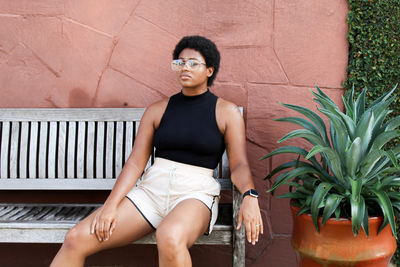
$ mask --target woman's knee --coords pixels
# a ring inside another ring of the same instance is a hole
[[[84,241],[84,235],[83,231],[80,230],[79,227],[75,226],[69,230],[66,235],[63,246],[64,249],[76,251],[82,251],[82,253],[84,249],[83,245],[87,242]]]
[[[173,227],[159,227],[156,232],[156,236],[157,244],[158,249],[164,252],[173,254],[182,249],[186,249],[187,247],[187,243],[185,237],[182,232],[182,230],[175,226],[171,226]]]

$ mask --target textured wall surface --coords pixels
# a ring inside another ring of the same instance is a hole
[[[295,255],[290,245],[291,221],[287,201],[274,198],[264,193],[269,185],[263,179],[272,166],[276,166],[283,157],[267,161],[258,161],[260,157],[278,147],[277,140],[295,126],[272,121],[272,119],[295,115],[277,103],[281,102],[305,105],[316,110],[310,91],[316,84],[337,101],[343,92],[342,83],[345,79],[348,53],[346,16],[348,9],[346,0],[310,0],[304,1],[282,0],[221,0],[217,1],[173,0],[31,0],[0,0],[0,107],[144,107],[162,98],[169,96],[181,90],[169,66],[174,46],[183,35],[201,34],[215,41],[221,52],[222,59],[220,72],[212,89],[215,94],[244,107],[247,130],[248,155],[257,189],[261,192],[260,203],[264,220],[265,232],[257,245],[246,247],[246,266],[255,267],[268,266],[272,267],[295,266]],[[152,246],[132,247],[101,253],[90,258],[90,264],[98,265],[124,264],[128,266],[156,266],[156,248]],[[2,255],[0,265],[4,266],[8,255],[29,251],[35,255],[30,262],[23,262],[21,266],[46,266],[58,247],[37,245],[0,245]],[[191,250],[195,266],[230,266],[230,247],[211,247],[196,246]]]

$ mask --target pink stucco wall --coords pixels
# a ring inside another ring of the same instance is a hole
[[[260,202],[266,230],[257,246],[246,246],[246,266],[253,267],[267,266],[272,267],[295,266],[295,255],[290,246],[291,221],[287,201],[273,198],[265,192],[269,184],[262,179],[283,157],[261,163],[258,159],[278,146],[276,141],[294,126],[272,121],[272,119],[294,114],[277,103],[282,102],[305,105],[316,110],[309,90],[318,85],[329,95],[338,101],[343,91],[341,84],[345,80],[348,54],[346,15],[348,10],[347,0],[310,0],[304,1],[282,0],[221,0],[217,1],[171,0],[24,0],[15,1],[0,0],[0,107],[144,107],[155,101],[173,94],[180,89],[175,77],[169,66],[173,47],[182,36],[196,34],[203,35],[215,41],[221,52],[222,59],[220,72],[212,89],[218,95],[244,107],[247,128],[248,154],[256,186],[261,193]],[[154,246],[131,246],[92,257],[90,262],[94,265],[127,264],[131,266],[156,266],[156,250]],[[29,251],[37,256],[20,266],[46,266],[58,246],[32,245],[1,245],[0,266],[7,261],[7,255]],[[192,250],[195,266],[230,266],[230,247],[209,247],[195,246]]]

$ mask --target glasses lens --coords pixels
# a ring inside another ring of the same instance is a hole
[[[171,66],[172,70],[177,71],[181,70],[184,65],[184,62],[182,60],[178,59],[176,60],[174,60],[171,62]]]
[[[198,61],[194,60],[188,60],[186,63],[188,67],[188,68],[193,69],[197,68],[200,64]]]

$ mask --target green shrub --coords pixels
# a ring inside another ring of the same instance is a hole
[[[349,0],[348,27],[349,25],[348,35],[349,45],[349,61],[347,70],[348,76],[344,84],[345,89],[350,89],[354,85],[356,89],[361,90],[366,87],[370,89],[367,95],[368,99],[375,99],[392,88],[396,84],[400,81],[400,0],[389,0],[385,1],[371,0]],[[394,113],[400,114],[400,98],[397,98],[392,106]]]
[[[368,90],[366,102],[369,103],[400,82],[400,0],[349,0],[348,27],[349,55],[349,59],[347,71],[348,75],[347,79],[344,83],[345,89],[351,89],[353,86],[360,91],[367,86]],[[396,116],[400,114],[400,97],[396,97],[390,108],[393,110],[392,117]],[[400,264],[400,254],[399,249],[400,245],[398,242],[398,250],[391,261],[396,264]],[[400,143],[398,139],[391,144],[393,145]],[[399,229],[399,224],[400,220],[397,220]]]

